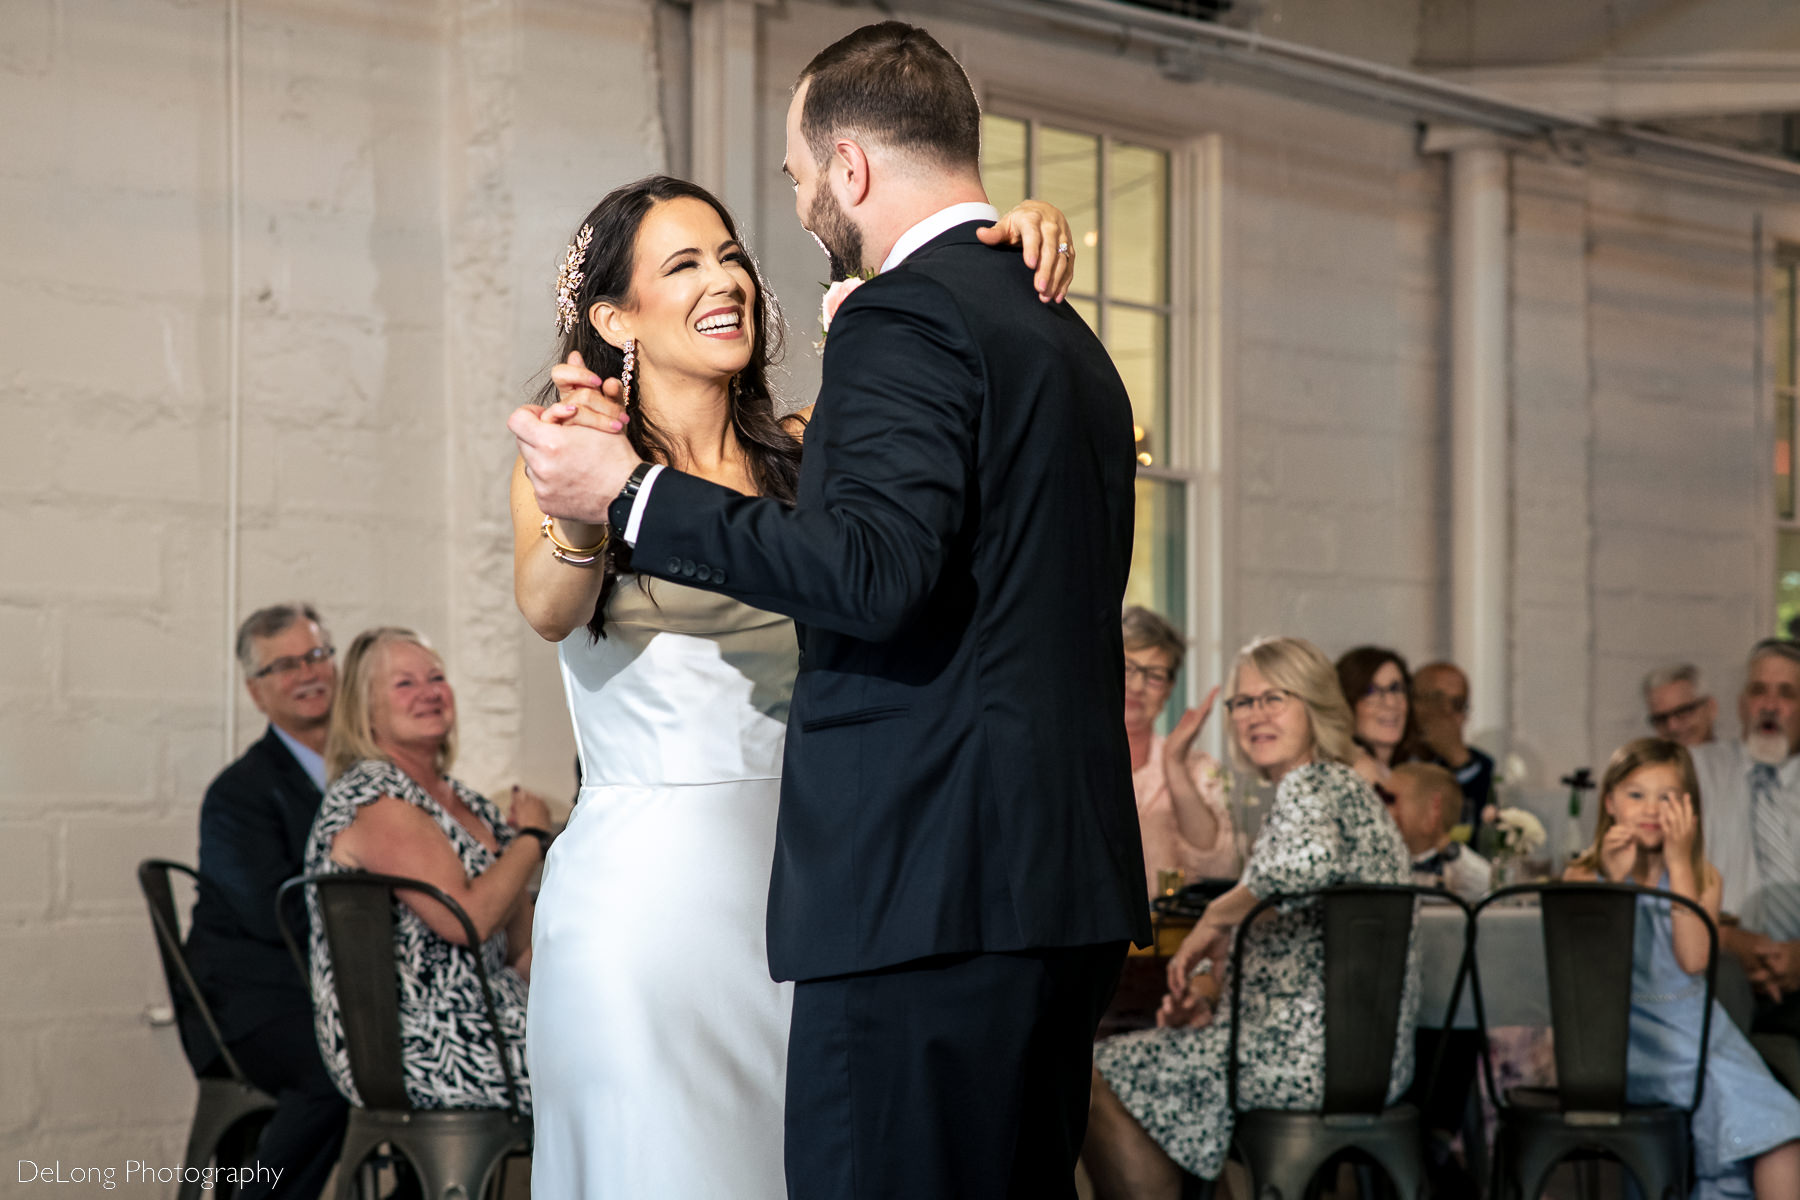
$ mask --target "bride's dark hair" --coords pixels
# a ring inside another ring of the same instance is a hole
[[[664,175],[652,175],[609,192],[581,223],[593,232],[581,265],[583,279],[573,298],[574,323],[561,341],[556,361],[566,361],[570,352],[579,352],[588,368],[603,378],[619,377],[623,367],[623,352],[602,338],[587,316],[594,303],[604,300],[629,308],[637,235],[646,216],[657,204],[685,197],[705,202],[718,214],[732,240],[740,240],[732,217],[719,200],[700,186]],[[744,252],[756,288],[749,319],[754,335],[752,356],[731,387],[730,422],[746,454],[752,479],[761,495],[791,503],[795,497],[800,459],[800,441],[778,422],[768,383],[768,368],[779,360],[785,341],[781,312],[747,246]],[[625,434],[636,451],[644,460],[671,465],[673,454],[666,436],[641,404],[633,403]],[[602,587],[588,628],[594,637],[604,636],[604,608],[620,574],[630,571],[630,549],[615,537],[607,550]],[[547,381],[536,397],[541,405],[556,402],[556,385]]]

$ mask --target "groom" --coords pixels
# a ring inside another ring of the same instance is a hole
[[[1016,252],[984,246],[974,233],[996,217],[978,177],[979,107],[959,64],[923,30],[890,21],[861,29],[821,52],[802,73],[788,114],[785,169],[795,184],[798,216],[831,254],[835,275],[881,270],[845,300],[832,323],[794,508],[638,461],[625,438],[583,428],[553,447],[522,444],[543,512],[610,524],[640,572],[723,593],[799,621],[800,667],[791,707],[768,921],[769,962],[775,978],[796,980],[788,1075],[786,1169],[792,1198],[1070,1197],[1087,1114],[1092,1036],[1116,982],[1127,940],[1148,941],[1143,872],[1124,730],[1119,612],[1131,556],[1135,468],[1129,400],[1101,344],[1066,305],[1042,305]]]

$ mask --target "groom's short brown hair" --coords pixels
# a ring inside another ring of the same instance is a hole
[[[980,109],[969,80],[956,60],[924,30],[895,20],[862,27],[820,52],[803,70],[795,86],[810,83],[802,108],[801,128],[816,162],[823,164],[830,158],[833,140],[842,135],[860,135],[899,150],[911,152],[951,168],[978,170],[980,146]]]

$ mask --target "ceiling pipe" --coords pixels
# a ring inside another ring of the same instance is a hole
[[[1258,77],[1294,81],[1392,108],[1416,119],[1465,125],[1511,137],[1538,140],[1560,156],[1576,143],[1586,154],[1601,153],[1786,190],[1800,189],[1800,163],[1511,101],[1488,92],[1421,73],[1212,23],[1104,0],[979,0],[954,7],[964,18],[983,10],[1008,16],[1011,28],[1022,17],[1089,38],[1111,41],[1122,54],[1138,48],[1162,55],[1167,73],[1193,78],[1198,72],[1182,69],[1184,56],[1242,73],[1254,84]]]

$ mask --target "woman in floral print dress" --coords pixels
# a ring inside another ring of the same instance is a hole
[[[524,1051],[527,990],[534,905],[528,888],[547,841],[548,810],[540,798],[515,789],[510,823],[491,802],[448,775],[456,747],[456,703],[438,654],[411,630],[386,627],[365,631],[349,647],[327,744],[327,765],[332,777],[309,837],[305,859],[309,872],[360,870],[411,877],[433,884],[457,901],[473,923],[480,943],[473,948],[447,908],[417,893],[399,892],[393,907],[403,1078],[410,1103],[419,1108],[502,1108],[509,1101],[477,970],[477,952],[489,979],[520,1107],[531,1110]],[[306,889],[311,925],[310,957],[317,1038],[325,1065],[346,1098],[358,1102],[316,890]]]
[[[1083,1159],[1100,1200],[1177,1200],[1183,1170],[1210,1179],[1219,1175],[1235,1124],[1227,1099],[1228,1011],[1212,1009],[1233,931],[1262,897],[1346,883],[1403,883],[1409,880],[1409,859],[1399,832],[1370,787],[1347,765],[1353,757],[1352,719],[1330,662],[1311,643],[1290,637],[1255,641],[1239,654],[1226,690],[1234,753],[1239,761],[1279,787],[1238,886],[1212,903],[1169,964],[1170,990],[1158,1015],[1158,1027],[1113,1038],[1096,1046],[1092,1109]],[[1323,939],[1317,905],[1294,905],[1264,916],[1244,955],[1239,1100],[1245,1108],[1317,1109],[1324,1080]],[[1415,972],[1405,990],[1390,1082],[1390,1099],[1397,1098],[1411,1080],[1417,989]]]

